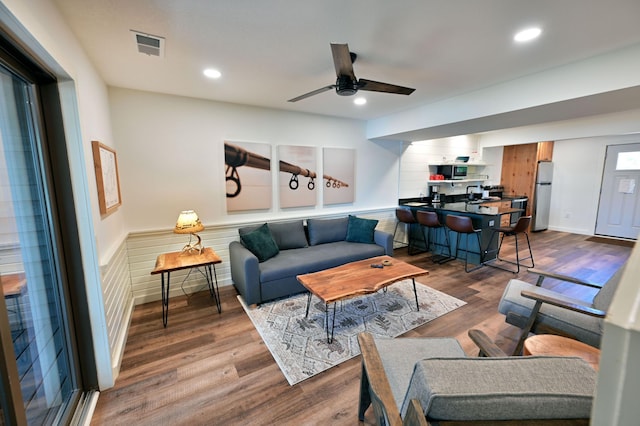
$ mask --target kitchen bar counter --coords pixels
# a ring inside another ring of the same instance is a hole
[[[424,202],[407,202],[399,205],[411,208],[428,210],[433,211],[444,211],[460,213],[471,213],[480,215],[497,216],[520,212],[523,210],[509,207],[505,207],[497,204],[501,200],[487,200],[489,201],[475,202],[460,202],[441,204],[432,204]]]
[[[501,205],[499,200],[492,200],[469,203],[470,202],[458,202],[442,204],[431,204],[424,201],[412,199],[400,200],[400,206],[409,208],[414,214],[419,210],[435,211],[438,215],[440,222],[444,225],[447,215],[451,214],[470,217],[475,229],[481,229],[481,248],[477,248],[477,241],[475,237],[469,238],[470,250],[474,252],[481,252],[488,250],[490,254],[485,260],[495,259],[495,252],[498,242],[498,238],[491,238],[492,228],[500,226],[501,216],[521,212],[522,210]],[[469,253],[469,263],[480,264],[480,255]],[[431,248],[435,254],[444,254],[442,247],[433,245],[430,241]],[[456,240],[452,232],[450,239],[452,253],[455,253]],[[461,249],[466,248],[465,237],[461,237]],[[420,237],[414,235],[415,241],[423,241]],[[420,232],[417,226],[412,232]],[[460,252],[459,256],[464,256],[464,252]]]

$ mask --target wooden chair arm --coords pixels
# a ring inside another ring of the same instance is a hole
[[[577,312],[600,318],[605,318],[606,312],[588,306],[576,304],[567,300],[561,298],[553,297],[526,290],[522,290],[521,294],[523,297],[549,304],[559,307],[568,309]]]
[[[363,367],[363,374],[366,370],[370,389],[374,392],[384,408],[390,426],[401,426],[403,422],[395,402],[391,387],[386,376],[383,365],[372,335],[367,332],[358,333],[358,340],[361,352]]]
[[[573,283],[575,284],[582,285],[594,288],[602,288],[602,284],[596,284],[584,281],[574,277],[569,276],[541,270],[533,268],[529,268],[527,272],[533,273],[539,276],[535,286],[540,286],[545,278],[550,278]]]
[[[419,401],[415,399],[412,399],[409,404],[405,417],[403,421],[403,426],[430,426],[426,419],[423,410]]]
[[[480,330],[476,329],[471,329],[468,331],[468,335],[471,339],[478,347],[480,350],[479,356],[490,357],[504,357],[509,356],[499,348],[485,333]]]

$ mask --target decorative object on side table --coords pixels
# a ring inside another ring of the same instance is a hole
[[[201,238],[195,233],[204,230],[204,227],[195,211],[191,210],[186,210],[181,212],[178,218],[174,229],[174,233],[181,234],[190,234],[189,242],[183,247],[182,252],[185,253],[195,253],[202,254],[203,249],[204,249],[201,243]],[[191,236],[196,237],[197,241],[194,245],[191,242]]]

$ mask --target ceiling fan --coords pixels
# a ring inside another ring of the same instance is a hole
[[[354,53],[350,52],[347,44],[333,44],[332,42],[331,46],[334,64],[337,76],[336,83],[299,96],[291,99],[287,102],[295,102],[335,88],[337,94],[343,96],[352,96],[360,90],[398,94],[409,95],[416,89],[364,79],[356,79],[353,69],[353,64],[358,56]]]

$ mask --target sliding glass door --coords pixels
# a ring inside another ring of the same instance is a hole
[[[54,184],[55,174],[47,142],[42,100],[36,78],[32,80],[28,68],[16,67],[4,55],[0,65],[0,278],[2,299],[0,303],[0,336],[2,343],[0,394],[2,421],[6,424],[26,424],[41,425],[66,423],[79,397],[81,383],[76,354],[76,343],[73,327],[73,312],[69,298],[62,228],[60,209],[65,207],[57,203],[59,188]]]

